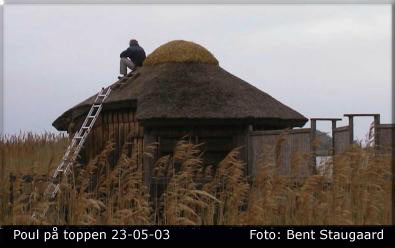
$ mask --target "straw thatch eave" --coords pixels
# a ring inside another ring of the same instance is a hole
[[[139,121],[152,120],[174,120],[181,119],[194,121],[199,120],[224,120],[231,119],[257,122],[270,119],[275,120],[283,127],[303,126],[307,120],[304,116],[251,85],[226,71],[217,65],[211,64],[189,63],[165,63],[157,65],[144,66],[138,70],[137,75],[131,78],[122,86],[114,89],[104,105],[104,111],[125,108],[136,108],[136,116]],[[62,114],[53,124],[58,130],[67,130],[67,126],[70,121],[86,113],[93,102],[95,95]]]

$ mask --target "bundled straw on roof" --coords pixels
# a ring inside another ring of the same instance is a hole
[[[198,44],[192,42],[181,40],[176,40],[167,43],[159,47],[150,54],[145,60],[144,65],[155,65],[163,63],[196,63],[213,64],[218,65],[218,61],[207,49],[203,47]]]

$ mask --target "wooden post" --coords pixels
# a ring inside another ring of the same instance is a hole
[[[355,116],[350,115],[348,116],[349,120],[349,145],[353,145],[354,143],[354,132],[353,117]]]
[[[332,156],[335,155],[335,130],[337,125],[336,120],[332,120],[332,142],[331,146],[332,144],[332,149],[331,154]]]
[[[240,151],[240,159],[245,162],[245,174],[247,177],[250,176],[250,165],[248,159],[248,137],[249,131],[248,127],[243,127],[236,133],[234,134],[233,139],[233,147],[242,147],[242,149]]]
[[[315,119],[311,119],[311,131],[310,140],[310,144],[312,155],[312,170],[313,174],[316,174],[316,121]]]
[[[380,133],[379,128],[380,122],[380,115],[374,115],[374,139],[375,149],[377,149],[378,151],[380,144],[380,138],[379,131]]]
[[[251,139],[250,134],[253,130],[253,129],[252,125],[248,125],[246,135],[247,154],[247,163],[248,177],[250,182],[252,182],[254,180],[255,176],[255,167],[253,163],[253,150],[252,143]]]

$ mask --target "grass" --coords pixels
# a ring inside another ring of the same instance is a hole
[[[50,134],[36,135],[30,134],[22,135],[18,137],[3,137],[0,142],[1,150],[1,188],[0,197],[1,203],[0,224],[76,224],[89,225],[104,224],[137,225],[141,224],[172,225],[186,224],[191,225],[380,225],[391,224],[391,201],[392,185],[391,162],[390,154],[375,153],[373,149],[356,145],[324,164],[321,174],[308,177],[301,183],[295,184],[293,180],[279,175],[275,163],[259,161],[256,179],[250,184],[245,176],[245,163],[239,159],[240,149],[234,149],[217,165],[214,173],[203,161],[200,146],[181,139],[177,144],[173,154],[160,158],[156,164],[154,175],[158,178],[166,178],[168,184],[162,195],[158,199],[150,196],[150,187],[144,181],[141,157],[136,154],[127,155],[125,151],[116,166],[111,166],[106,159],[114,148],[114,144],[110,141],[98,156],[85,165],[76,165],[72,174],[61,181],[61,191],[55,201],[47,201],[43,195],[47,185],[47,176],[60,160],[68,141],[66,137]],[[154,146],[148,146],[144,154],[148,155],[152,153]],[[44,209],[48,209],[45,216],[40,215]],[[38,213],[32,218],[32,212]]]
[[[8,174],[21,174],[26,175],[41,174],[39,175],[47,174],[50,169],[57,165],[68,145],[68,139],[65,135],[49,133],[38,134],[28,133],[20,133],[19,135],[5,136],[0,136],[0,143],[2,155],[2,162],[7,170],[3,175]]]
[[[218,61],[207,49],[203,47],[198,44],[188,41],[180,40],[174,40],[162,45],[156,49],[148,56],[144,62],[144,65],[155,65],[163,63],[198,63],[213,64],[218,65]]]

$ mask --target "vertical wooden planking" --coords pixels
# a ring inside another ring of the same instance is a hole
[[[116,146],[114,160],[114,164],[116,164],[118,160],[120,151],[120,147],[119,132],[119,112],[115,112],[114,115],[114,120],[113,118],[114,124],[114,135],[116,143]]]
[[[134,128],[134,135],[136,142],[135,150],[137,154],[137,158],[139,162],[140,159],[140,152],[141,154],[140,146],[139,129],[140,128],[139,123],[135,118],[134,126],[135,130]]]
[[[123,146],[125,147],[125,151],[127,155],[129,154],[128,151],[128,147],[127,149],[128,145],[126,143],[128,142],[127,138],[128,130],[128,113],[126,110],[123,114],[124,127],[123,136],[123,142],[124,140]]]
[[[132,122],[130,124],[130,129],[129,133],[130,137],[130,141],[131,145],[130,144],[131,152],[132,154],[135,150],[135,138],[134,134],[135,124],[136,123]]]
[[[86,152],[85,163],[89,163],[90,160],[92,155],[91,152],[92,137],[90,133],[86,139],[85,144],[83,146]]]
[[[139,146],[138,151],[139,149],[139,160],[137,161],[142,162],[143,160],[143,148],[144,150],[143,143],[143,138],[140,137],[138,138],[139,142]]]
[[[395,149],[395,142],[394,144],[395,136],[395,124],[379,124],[378,127],[377,126],[380,142],[380,149],[385,152],[394,151]]]
[[[110,114],[108,111],[104,116],[104,128],[105,128],[103,133],[104,135],[104,146],[106,146],[110,140],[110,126],[109,128],[110,122]],[[110,156],[108,156],[107,159],[108,161],[112,161],[110,159]]]
[[[105,112],[103,115],[102,124],[103,128],[102,132],[103,136],[102,144],[103,148],[104,148],[108,140],[108,113]]]
[[[118,147],[117,162],[119,158],[121,153],[122,153],[122,141],[121,136],[123,124],[122,115],[122,111],[118,111],[117,114],[117,133]]]
[[[135,125],[134,136],[138,138],[139,136],[139,123],[136,119],[135,123],[134,121]]]
[[[113,127],[114,139],[115,144],[114,153],[113,162],[114,166],[116,164],[119,150],[119,146],[118,129],[118,114],[117,112],[113,112],[113,120],[112,118],[113,123]]]
[[[349,140],[350,142],[350,131],[349,126],[343,126],[345,127],[340,127],[335,129],[334,132],[335,151],[335,154],[338,154],[342,152],[350,145]]]
[[[255,177],[255,166],[254,168],[255,162],[255,156],[253,143],[253,139],[254,137],[250,135],[250,133],[248,130],[247,137],[247,165],[248,175],[252,181]]]
[[[274,131],[264,131],[250,132],[248,146],[248,162],[253,179],[259,169],[257,162],[262,163],[275,162],[276,156],[274,146],[275,148],[280,138],[285,138],[280,147],[280,156],[278,161],[278,171],[281,176],[289,176],[293,175],[292,170],[292,157],[296,154],[306,153],[309,154],[312,148],[310,144],[311,140],[311,129],[306,129],[291,130],[286,133]],[[298,176],[305,176],[311,174],[311,160],[305,163],[302,161],[304,163],[299,165],[298,170],[294,174]]]
[[[123,114],[121,110],[119,113],[118,111],[118,135],[119,145],[118,160],[121,154],[122,154],[123,140]]]
[[[125,140],[125,124],[124,115],[125,111],[121,111],[119,115],[119,130],[120,146],[120,156],[123,152],[123,151]]]
[[[154,162],[156,159],[155,155],[153,158],[152,158],[148,156],[144,156],[143,159],[143,164],[144,182],[147,184],[145,185],[149,185],[151,181],[152,174]],[[155,138],[152,134],[146,133],[145,132],[144,137],[142,142],[144,147],[152,143],[155,142]]]
[[[98,120],[98,124],[97,143],[98,148],[97,152],[98,154],[101,153],[101,152],[103,148],[103,144],[102,146],[103,140],[103,136],[102,136],[103,134],[102,129],[103,131],[102,118],[103,117],[102,114],[103,114],[102,112]]]
[[[354,144],[354,127],[353,116],[348,116],[349,120],[349,144],[352,144],[350,145]]]
[[[91,136],[91,148],[92,152],[91,155],[90,160],[94,158],[96,155],[96,150],[97,146],[96,142],[97,138],[96,140],[97,129],[96,124],[95,124],[92,129],[90,134]]]
[[[374,137],[375,149],[378,150],[380,146],[380,133],[379,135],[380,129],[379,130],[380,120],[380,115],[374,115]],[[395,14],[394,12],[393,14]]]
[[[144,130],[136,120],[134,111],[127,111],[109,112],[103,113],[98,126],[91,133],[90,138],[86,141],[89,143],[89,147],[87,157],[91,158],[103,148],[108,140],[113,139],[114,145],[114,150],[110,154],[109,160],[111,164],[115,164],[121,154],[123,145],[127,142],[129,143],[128,148],[128,153],[131,154],[135,148],[140,154],[143,150],[143,146]]]
[[[139,136],[140,138],[144,138],[144,127],[140,125],[139,126]]]
[[[131,143],[130,142],[130,141],[128,137],[129,133],[130,126],[129,117],[130,114],[128,113],[131,111],[127,110],[129,111],[125,112],[124,118],[125,122],[125,130],[124,137],[125,143]],[[130,145],[128,144],[127,144],[126,148],[127,147],[126,151],[128,155],[129,157],[130,155],[130,147],[129,149]]]
[[[311,163],[312,163],[311,167],[314,168],[316,167],[316,163],[317,159],[316,160],[317,155],[316,150],[317,147],[316,142],[316,120],[311,119],[311,134],[310,142],[311,140],[310,148],[312,152],[312,159]]]
[[[127,131],[126,136],[127,134],[128,150],[128,155],[131,156],[132,150],[132,146],[131,141],[132,143],[131,133],[131,129],[133,117],[133,111],[129,111],[127,114],[127,120],[128,124]]]
[[[334,136],[335,130],[337,126],[336,120],[332,120],[331,123],[332,121],[332,135],[331,150],[331,154],[332,156],[335,155],[335,134]]]
[[[102,122],[103,112],[101,112],[97,121],[97,131],[98,129],[97,138],[97,154],[101,153],[102,149]]]
[[[109,139],[115,141],[114,138],[115,138],[114,133],[114,115],[111,111],[109,114],[108,122],[109,120]],[[114,149],[113,150],[110,154],[109,161],[112,164],[110,165],[114,165]]]

